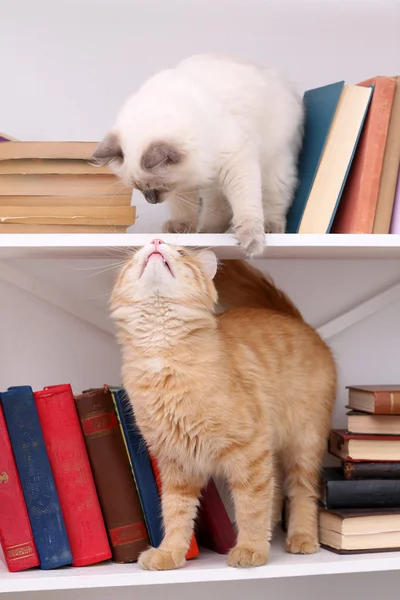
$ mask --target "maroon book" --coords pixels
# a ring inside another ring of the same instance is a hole
[[[216,487],[214,482],[211,478],[203,493],[200,502],[200,508],[197,526],[196,535],[199,545],[220,554],[227,554],[236,542],[236,533],[227,513],[225,507]]]
[[[346,462],[400,462],[400,436],[390,435],[350,434],[343,430],[332,430],[329,439],[329,452],[333,455],[341,459]]]

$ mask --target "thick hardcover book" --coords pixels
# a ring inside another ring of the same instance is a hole
[[[75,401],[83,432],[91,466],[111,545],[114,561],[119,563],[134,562],[138,559],[139,554],[149,546],[149,539],[136,488],[133,480],[129,461],[114,407],[111,391],[107,387],[83,392],[75,397]]]
[[[321,508],[319,512],[319,535],[321,546],[340,554],[375,552],[382,552],[398,550],[400,546],[400,534],[399,529],[400,509],[396,508],[390,509],[334,509],[330,510]]]
[[[372,435],[350,434],[343,430],[332,430],[329,439],[329,452],[333,455],[347,462],[351,461],[356,462],[395,462],[400,461],[400,436],[386,435]]]
[[[343,89],[344,81],[306,91],[303,97],[305,112],[305,122],[303,143],[299,159],[299,184],[291,207],[288,214],[286,229],[288,233],[297,233],[301,222],[304,211],[322,156],[324,148]]]
[[[340,203],[332,229],[333,233],[372,233],[374,224],[382,169],[391,113],[396,85],[395,79],[391,77],[377,77],[358,84],[362,86],[375,86],[374,92],[369,110],[346,185]]]
[[[347,413],[347,430],[349,433],[360,434],[383,435],[400,435],[400,415],[384,415],[372,414],[356,411],[351,411]]]
[[[32,390],[30,386],[10,387],[6,392],[1,394],[1,400],[19,476],[25,499],[36,546],[39,556],[41,569],[49,569],[64,566],[72,563],[72,557],[58,496],[44,441]]]
[[[83,437],[70,385],[60,385],[46,388],[34,394],[44,439],[58,494],[72,552],[74,566],[83,566],[103,561],[111,558],[111,551]]]
[[[39,559],[34,542],[33,535],[25,502],[12,450],[11,444],[2,409],[0,404],[0,541],[6,563],[9,571],[14,572],[25,570],[39,565]]]
[[[200,545],[220,554],[226,554],[232,549],[236,542],[236,533],[227,513],[225,507],[214,482],[211,478],[203,492],[200,503],[200,508],[198,522],[196,532],[197,538]]]
[[[150,454],[150,458],[153,470],[157,485],[160,495],[162,494],[162,486],[160,474],[157,462],[155,458]],[[188,560],[197,557],[199,554],[199,550],[196,539],[194,534],[193,534],[188,552],[187,551],[186,558]]]
[[[162,540],[163,534],[161,502],[147,447],[145,442],[136,423],[131,405],[125,389],[110,388],[115,401],[117,416],[119,419],[130,462],[132,472],[139,496],[147,527],[151,543],[153,547],[158,547]]]
[[[386,234],[390,232],[390,225],[395,197],[395,193],[400,163],[400,76],[395,77],[396,86],[389,126],[387,139],[384,156],[380,183],[375,217],[373,229],[373,233]]]
[[[400,480],[373,480],[369,479],[365,480],[347,480],[345,476],[340,468],[324,468],[322,475],[322,494],[321,499],[325,507],[329,509],[356,508],[400,508]]]
[[[378,385],[376,386],[353,386],[349,387],[349,400],[348,405],[351,409],[374,414],[386,415],[400,415],[400,385]]]
[[[368,479],[374,479],[385,480],[396,479],[400,480],[400,462],[356,462],[343,462],[343,473],[347,480]]]
[[[393,208],[393,212],[391,217],[390,234],[400,234],[400,169],[399,169],[394,202]]]

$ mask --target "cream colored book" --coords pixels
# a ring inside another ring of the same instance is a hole
[[[6,207],[2,206],[0,209],[0,223],[6,224],[67,225],[102,225],[129,226],[135,223],[135,219],[136,211],[134,206],[124,207],[86,207],[82,206],[68,207]]]
[[[322,156],[304,211],[299,228],[298,233],[328,233],[341,195],[357,144],[369,104],[372,92],[372,88],[353,85],[344,85],[324,149]]]
[[[110,170],[107,166],[103,167],[96,167],[90,164],[90,162],[85,160],[65,159],[10,159],[10,160],[0,160],[0,175],[5,174],[72,174],[84,175],[89,174],[94,175],[107,174],[111,174]]]
[[[39,196],[34,195],[26,196],[0,196],[0,207],[40,207],[63,206],[90,206],[97,207],[130,206],[132,198],[131,193],[124,195],[118,195],[70,196]]]
[[[0,223],[0,234],[26,234],[30,233],[38,234],[61,233],[82,233],[89,234],[98,233],[126,233],[127,226],[97,225],[90,226],[86,225],[52,225],[8,224]]]
[[[19,159],[79,159],[90,160],[93,153],[97,146],[97,142],[60,142],[52,141],[48,142],[44,141],[12,141],[0,143],[0,160]]]
[[[58,175],[50,174],[48,175],[0,175],[0,195],[72,195],[79,196],[100,194],[109,196],[112,195],[126,195],[131,193],[131,189],[127,188],[112,174],[106,175]]]

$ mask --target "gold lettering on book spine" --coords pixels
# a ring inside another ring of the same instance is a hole
[[[8,475],[6,471],[3,471],[0,475],[0,484],[7,484],[9,480],[9,479]]]

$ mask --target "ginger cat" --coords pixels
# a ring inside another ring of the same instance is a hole
[[[211,251],[194,252],[155,240],[136,252],[123,268],[114,287],[111,304],[123,358],[122,379],[132,403],[138,425],[151,451],[159,462],[162,479],[162,505],[165,534],[159,549],[151,548],[141,555],[139,562],[144,569],[160,570],[183,567],[191,538],[201,490],[211,475],[220,474],[226,477],[231,487],[238,531],[237,544],[229,553],[228,564],[237,567],[259,566],[267,563],[272,530],[278,514],[273,508],[279,473],[277,464],[282,465],[290,510],[286,548],[291,553],[314,553],[318,548],[317,505],[319,473],[325,448],[336,391],[336,369],[330,350],[313,329],[305,322],[290,300],[258,271],[239,261],[228,261],[218,273],[216,280],[223,303],[254,306],[233,309],[219,315],[213,314],[218,294],[212,280],[217,271],[217,260]]]

